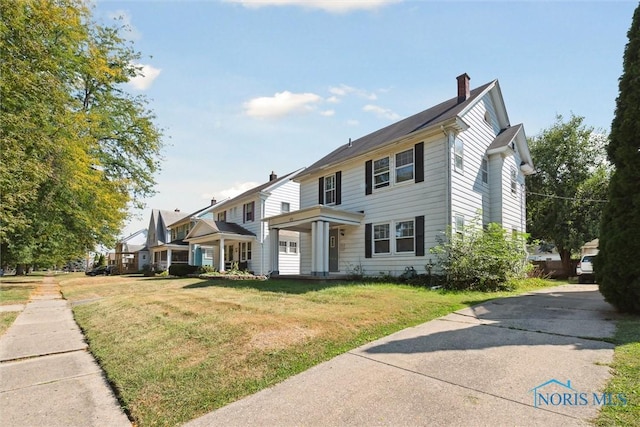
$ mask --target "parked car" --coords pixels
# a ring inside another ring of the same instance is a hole
[[[86,270],[86,275],[92,276],[103,275],[111,275],[115,268],[115,266],[100,266],[87,271]]]
[[[593,262],[596,256],[597,255],[583,255],[576,267],[576,271],[578,278],[578,283],[582,284],[585,283],[595,283],[595,272],[593,266]]]

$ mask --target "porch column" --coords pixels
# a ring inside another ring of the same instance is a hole
[[[171,264],[172,250],[173,249],[168,248],[167,251],[167,270],[168,270]]]
[[[223,272],[225,271],[225,247],[224,238],[220,237],[219,243],[220,247],[219,254],[219,266],[218,271]]]
[[[317,236],[316,223],[315,221],[311,223],[311,273],[312,275],[316,275],[317,270],[316,259],[316,244]]]
[[[271,274],[279,274],[279,229],[274,228],[270,230],[269,235],[271,238]]]
[[[317,275],[325,275],[329,268],[325,269],[325,259],[328,265],[328,255],[325,250],[327,245],[325,240],[328,235],[328,224],[323,221],[315,221],[315,241],[313,241],[313,248],[315,249],[313,257],[313,261],[315,262],[315,267],[312,274]]]
[[[324,222],[324,235],[322,251],[323,255],[323,266],[322,271],[323,275],[329,275],[329,250],[330,242],[329,238],[330,232],[330,222]]]
[[[189,265],[193,265],[193,253],[195,250],[195,245],[192,245],[190,242],[188,248],[188,263]]]

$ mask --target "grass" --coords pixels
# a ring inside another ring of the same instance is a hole
[[[114,276],[110,277],[59,277],[64,296],[74,304],[74,316],[86,335],[91,351],[101,364],[118,393],[121,401],[136,425],[175,425],[183,423],[271,385],[362,344],[404,328],[422,323],[461,308],[488,300],[559,283],[539,280],[520,282],[517,291],[496,293],[431,291],[426,289],[393,284],[315,283],[298,283],[290,281],[210,281],[193,278],[177,279]]]
[[[627,404],[623,406],[604,406],[595,422],[599,426],[640,426],[640,316],[628,316],[618,321],[614,341],[616,345],[612,367],[613,375],[604,392],[617,396],[620,392],[627,398]]]
[[[29,299],[31,293],[42,280],[42,276],[32,276],[4,276],[0,278],[0,305],[19,304],[25,304]]]

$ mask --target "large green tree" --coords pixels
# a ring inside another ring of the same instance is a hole
[[[616,102],[616,109],[611,130],[610,141],[607,147],[608,158],[615,167],[608,189],[608,202],[603,212],[599,245],[600,249],[595,265],[600,289],[606,300],[616,306],[620,311],[640,313],[640,5],[635,10],[631,26],[628,32],[628,43],[625,49],[623,64],[623,73],[619,81],[619,95]]]
[[[576,252],[585,243],[599,236],[600,220],[610,173],[606,158],[605,148],[606,136],[585,125],[583,117],[573,115],[566,121],[558,114],[555,124],[529,140],[530,149],[537,171],[533,176],[528,177],[527,186],[527,229],[533,239],[538,239],[554,243],[561,257],[566,272],[570,272],[570,261],[572,252]]]
[[[0,236],[2,264],[55,264],[80,255],[100,244],[111,245],[119,232],[131,204],[140,204],[143,198],[153,193],[154,175],[158,168],[162,145],[160,132],[144,97],[135,97],[125,92],[125,83],[141,71],[137,65],[140,55],[120,34],[122,28],[98,25],[93,20],[84,0],[0,0],[0,98]]]

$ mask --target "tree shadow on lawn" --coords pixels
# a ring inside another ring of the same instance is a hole
[[[471,350],[505,346],[525,346],[550,344],[559,345],[572,345],[577,349],[606,349],[613,348],[616,320],[621,318],[614,308],[604,301],[597,291],[559,292],[522,295],[493,300],[464,309],[440,319],[444,321],[422,325],[423,329],[419,334],[376,343],[362,351],[368,354],[405,354]]]
[[[218,279],[209,279],[201,282],[185,285],[183,289],[193,289],[213,287],[221,287],[235,289],[254,289],[260,291],[279,293],[296,294],[302,294],[335,287],[361,285],[363,283],[344,281],[335,281],[327,282],[296,280],[240,280]]]

